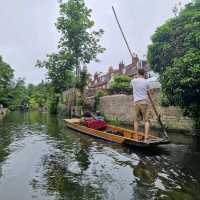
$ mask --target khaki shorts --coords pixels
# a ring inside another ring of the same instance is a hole
[[[137,101],[135,104],[134,109],[135,107],[134,111],[135,109],[134,115],[134,119],[135,121],[139,121],[143,120],[145,121],[149,121],[151,117],[151,111],[150,104],[145,100],[140,100],[142,101]]]

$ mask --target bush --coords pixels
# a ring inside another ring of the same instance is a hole
[[[129,76],[123,75],[117,75],[119,76],[115,76],[113,81],[111,83],[109,89],[109,94],[131,94],[132,90],[130,86],[131,78]]]
[[[54,96],[49,98],[49,110],[50,114],[57,114],[58,110],[59,96],[57,95]]]
[[[110,125],[116,126],[120,126],[120,122],[118,118],[117,117],[110,120],[107,120]]]
[[[148,61],[152,69],[160,74],[160,79],[162,86],[162,90],[165,96],[165,103],[171,105],[180,106],[185,112],[185,114],[193,119],[195,128],[200,130],[200,94],[199,96],[200,88],[200,20],[200,0],[193,0],[192,2],[185,6],[185,9],[182,9],[179,15],[166,22],[165,24],[158,28],[152,38],[152,43],[149,47],[148,52]]]

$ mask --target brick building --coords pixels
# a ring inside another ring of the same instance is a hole
[[[119,63],[118,69],[113,69],[112,65],[108,68],[108,72],[106,74],[96,73],[94,75],[93,80],[90,81],[89,89],[107,89],[109,88],[109,84],[113,77],[117,75],[127,75],[131,77],[132,77],[136,76],[137,72],[137,69],[140,67],[144,68],[147,73],[149,70],[149,68],[147,62],[143,60],[140,60],[136,54],[132,59],[132,63],[128,65],[124,65],[123,61]]]

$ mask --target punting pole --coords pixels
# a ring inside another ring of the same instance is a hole
[[[125,42],[129,52],[131,56],[132,57],[133,57],[130,47],[128,43],[125,35],[119,22],[117,15],[113,6],[112,5],[112,9],[116,20],[120,30],[122,34],[123,38]]]
[[[168,138],[168,136],[164,126],[161,120],[161,119],[160,115],[159,115],[154,103],[149,92],[148,91],[148,96],[150,100],[152,107],[156,115],[158,121],[161,127],[162,133],[165,138]],[[113,6],[112,5],[112,9],[116,20],[119,28],[121,32],[122,35],[127,47],[130,54],[133,59],[133,55],[131,51],[130,47],[128,43],[125,35],[120,24],[115,10]]]
[[[152,99],[149,90],[147,93],[150,101],[153,109],[156,115],[158,121],[161,127],[162,133],[162,135],[166,138],[168,138],[167,132],[166,132],[164,124],[162,122],[160,114],[158,112]]]

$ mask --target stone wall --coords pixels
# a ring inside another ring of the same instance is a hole
[[[134,108],[132,96],[120,95],[113,95],[111,96],[107,96],[101,97],[100,102],[100,111],[109,119],[117,119],[121,122],[127,124],[132,124],[133,122],[133,116]],[[183,113],[181,109],[177,107],[171,107],[173,106],[167,107],[161,107],[157,105],[156,106],[157,108],[162,117],[164,123],[169,129],[186,130],[192,130],[192,120],[188,118],[183,116]],[[156,116],[155,116],[152,111],[152,118],[151,123],[154,127],[158,126],[157,119],[156,121]]]
[[[122,95],[112,95],[110,96],[105,96],[100,98],[100,112],[104,114],[108,119],[112,119],[116,118],[120,121],[124,123],[129,123],[133,121],[133,107],[132,96]]]

